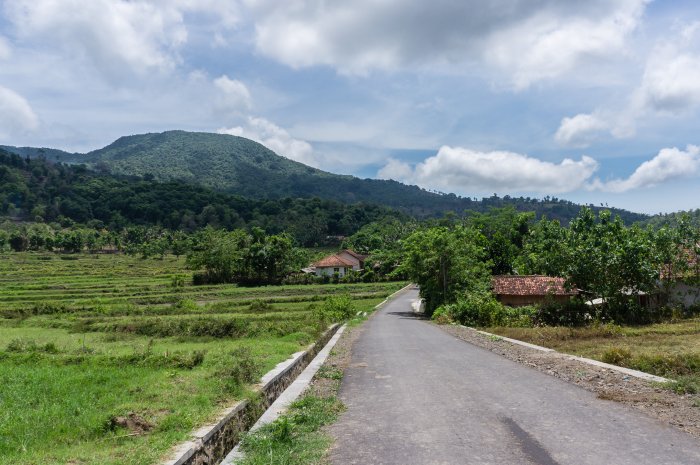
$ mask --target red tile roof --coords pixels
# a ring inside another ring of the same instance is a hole
[[[492,277],[492,289],[494,294],[499,295],[520,295],[524,296],[537,295],[573,295],[578,294],[576,290],[569,291],[564,287],[565,282],[564,278],[535,275],[522,276],[520,275],[502,275]]]
[[[354,251],[349,249],[346,249],[341,252],[345,252],[361,261],[365,260],[367,257],[367,255],[358,254],[358,253]]]
[[[316,268],[337,267],[351,267],[355,264],[337,255],[330,255],[313,264]]]

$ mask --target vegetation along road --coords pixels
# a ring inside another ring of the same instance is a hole
[[[594,394],[456,339],[415,315],[410,303],[418,297],[417,291],[411,290],[396,298],[367,323],[367,327],[354,346],[352,361],[341,386],[341,398],[348,408],[331,430],[337,441],[331,453],[331,462],[339,464],[543,464],[700,464],[700,446],[696,439],[624,406],[596,398]]]

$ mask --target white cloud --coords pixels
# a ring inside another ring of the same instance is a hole
[[[39,126],[39,119],[30,105],[25,98],[10,89],[0,86],[0,137],[7,138],[19,134],[36,130]]]
[[[319,166],[312,147],[308,142],[294,138],[284,129],[271,122],[264,118],[258,117],[248,117],[245,125],[228,128],[221,128],[217,132],[223,134],[228,134],[247,138],[260,143],[276,153],[296,161],[312,166]]]
[[[599,116],[592,114],[583,114],[563,118],[555,136],[555,140],[560,144],[564,146],[582,148],[589,146],[601,132],[609,129],[609,124]]]
[[[663,113],[681,114],[700,105],[700,54],[671,43],[666,43],[655,48],[649,57],[636,97],[641,108]]]
[[[613,136],[620,139],[633,137],[636,133],[636,128],[640,121],[645,122],[652,121],[660,116],[686,116],[700,107],[700,36],[700,22],[696,22],[658,41],[646,58],[641,79],[634,89],[630,91],[625,104],[617,108],[601,106],[591,115],[580,114],[572,118],[564,118],[555,138],[560,143],[577,147],[587,146],[600,132],[608,131]],[[604,119],[601,114],[607,115]]]
[[[9,58],[11,55],[12,51],[9,42],[4,37],[0,36],[0,60],[4,60]]]
[[[408,181],[412,179],[413,175],[413,169],[409,164],[393,158],[389,158],[385,166],[378,171],[377,177],[381,179],[391,179],[397,181]]]
[[[238,80],[232,79],[225,75],[223,75],[214,80],[214,85],[220,90],[223,95],[223,99],[217,102],[218,106],[224,109],[236,111],[246,110],[251,108],[252,104],[251,94],[245,84]]]
[[[486,61],[505,73],[515,88],[524,88],[539,80],[558,76],[575,68],[580,63],[592,58],[614,56],[624,49],[626,39],[637,26],[649,0],[621,0],[614,2],[599,0],[580,2],[505,0],[492,5],[476,0],[455,2],[451,0],[435,0],[428,6],[422,0],[378,2],[374,0],[359,0],[351,2],[321,2],[317,0],[301,0],[281,3],[274,0],[246,0],[256,22],[256,46],[260,52],[290,66],[298,68],[316,65],[328,65],[344,73],[364,73],[376,69],[423,66],[429,68],[444,64],[468,65]]]
[[[175,9],[159,7],[144,1],[125,2],[118,0],[92,0],[88,2],[77,0],[9,0],[6,4],[6,11],[16,27],[20,37],[27,41],[39,40],[60,47],[71,56],[86,56],[100,72],[113,79],[122,77],[130,72],[144,74],[150,71],[167,69],[174,66],[176,59],[172,51],[187,40],[187,32],[182,22],[182,15]]]
[[[700,172],[700,146],[689,145],[685,151],[675,148],[664,148],[652,159],[643,163],[626,179],[617,179],[605,182],[596,179],[589,188],[618,193],[636,189],[652,187],[671,180],[695,175]]]
[[[599,164],[592,158],[584,156],[578,162],[567,158],[557,164],[541,160],[517,153],[502,151],[483,152],[457,147],[442,146],[437,154],[416,165],[412,170],[404,163],[392,161],[380,170],[381,176],[413,183],[429,188],[438,188],[463,193],[484,192],[517,193],[525,192],[556,193],[570,192],[582,188],[597,169]]]
[[[40,45],[49,49],[58,49],[67,56],[79,60],[85,59],[111,81],[121,81],[131,75],[145,76],[150,73],[170,70],[180,62],[178,50],[189,38],[184,16],[189,13],[207,14],[215,18],[214,22],[222,27],[230,27],[237,20],[236,7],[231,2],[180,0],[166,2],[145,0],[89,0],[5,0],[4,13],[15,28],[17,37],[25,44]]]
[[[591,59],[613,57],[625,51],[627,38],[638,26],[648,0],[624,0],[596,5],[591,2],[569,3],[568,10],[560,3],[560,8],[541,9],[511,27],[497,32],[491,39],[485,52],[485,59],[495,63],[512,74],[513,86],[517,89],[523,89],[540,80],[558,77],[565,73],[574,69],[581,63]]]

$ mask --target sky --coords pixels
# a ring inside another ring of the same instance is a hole
[[[280,155],[332,172],[401,181],[437,191],[478,198],[493,195],[553,197],[656,214],[700,207],[700,2],[687,0],[459,0],[285,0],[0,0],[0,145],[39,146],[84,153],[104,146],[124,135],[179,129],[238,135],[259,141]]]

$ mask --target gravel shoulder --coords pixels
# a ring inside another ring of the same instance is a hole
[[[601,399],[618,402],[632,407],[694,436],[700,439],[700,395],[680,395],[661,387],[657,384],[633,377],[611,370],[597,367],[581,362],[569,359],[566,355],[556,352],[544,352],[517,345],[501,339],[480,334],[471,329],[454,325],[435,325],[447,333],[463,341],[490,351],[506,358],[567,382],[574,384],[594,393]]]

